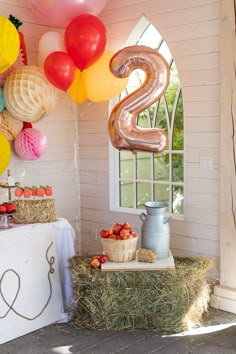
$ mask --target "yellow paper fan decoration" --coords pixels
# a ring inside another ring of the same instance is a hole
[[[8,76],[4,84],[3,90],[5,106],[8,111],[14,118],[27,122],[37,122],[56,107],[58,96],[58,89],[51,85],[45,76],[42,69],[36,66],[30,65],[19,67]]]
[[[1,35],[0,46],[0,73],[2,73],[9,69],[14,63],[16,60],[18,56],[20,48],[20,44],[19,35],[16,28],[15,27],[11,22],[10,20],[3,16],[0,16],[0,31]]]
[[[0,175],[6,170],[10,162],[11,154],[11,150],[9,142],[5,135],[1,132],[0,133]]]
[[[0,113],[0,132],[2,132],[6,137],[9,141],[13,141],[22,129],[23,127],[23,122],[19,120],[12,117],[6,109],[5,109],[1,112]]]

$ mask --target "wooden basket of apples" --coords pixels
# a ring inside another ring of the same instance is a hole
[[[114,224],[113,228],[106,229],[100,230],[100,238],[103,248],[104,253],[107,255],[109,261],[114,262],[126,262],[131,261],[135,258],[136,254],[136,250],[138,238],[138,234],[132,230],[131,224],[127,223],[122,224],[118,223]]]

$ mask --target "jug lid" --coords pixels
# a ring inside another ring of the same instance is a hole
[[[166,202],[154,201],[147,201],[149,202],[145,202],[144,205],[145,207],[152,208],[164,208],[168,207],[168,204]]]

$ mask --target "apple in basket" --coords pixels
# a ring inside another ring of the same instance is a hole
[[[137,237],[138,236],[137,233],[132,230],[132,226],[128,223],[127,222],[123,224],[117,223],[111,228],[107,229],[102,229],[100,232],[100,236],[101,238],[105,238],[113,240],[124,240]]]

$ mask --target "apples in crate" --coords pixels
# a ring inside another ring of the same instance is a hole
[[[106,239],[119,240],[124,240],[134,238],[138,236],[137,233],[132,230],[132,226],[128,223],[127,222],[123,224],[118,223],[114,224],[113,228],[103,229],[100,232],[101,239],[102,238]]]
[[[118,223],[114,224],[112,228],[104,229],[100,231],[100,237],[104,252],[107,256],[109,261],[116,262],[125,262],[133,260],[135,258],[136,248],[137,244],[138,234],[132,230],[131,224],[127,223],[122,224]]]

